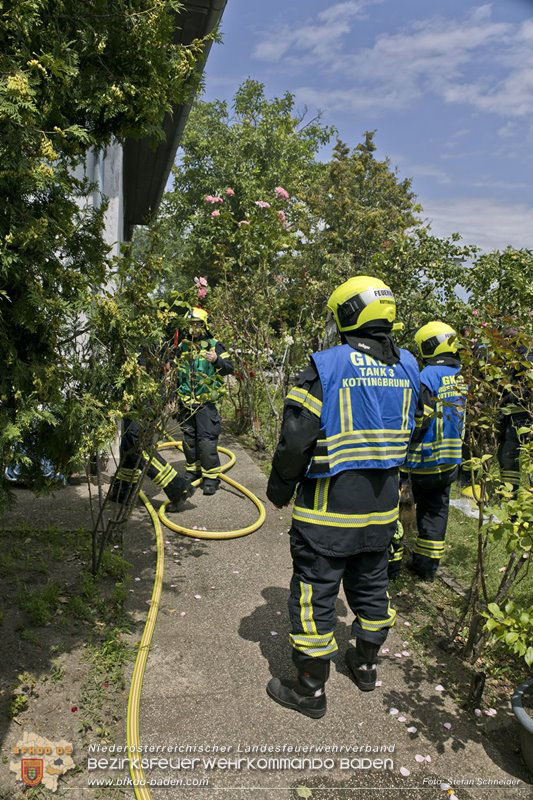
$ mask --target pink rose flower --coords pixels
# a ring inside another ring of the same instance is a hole
[[[219,196],[207,195],[204,198],[204,202],[208,204],[219,204],[224,202],[223,198]]]
[[[204,277],[194,277],[194,282],[197,288],[206,287],[208,286],[208,282],[206,278]]]
[[[225,190],[225,194],[230,197],[232,197],[235,195],[235,191],[230,187],[227,187]]]
[[[289,193],[283,187],[279,186],[274,190],[277,197],[280,199],[288,200],[289,198]]]
[[[287,227],[287,219],[284,211],[282,210],[281,210],[276,213],[281,224],[285,227]]]
[[[479,311],[477,309],[473,309],[472,312],[472,313],[474,316],[478,316],[479,315]]]
[[[269,203],[265,201],[259,200],[257,201],[255,201],[255,203],[258,207],[263,208],[269,208],[271,207]]]
[[[205,298],[207,294],[207,289],[204,287],[202,287],[198,289],[198,297],[199,299],[203,299]]]
[[[211,212],[211,217],[216,217],[220,216],[220,210],[217,209]]]

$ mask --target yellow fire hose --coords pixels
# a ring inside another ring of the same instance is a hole
[[[238,490],[251,500],[259,511],[259,517],[253,524],[241,529],[225,531],[201,531],[184,527],[176,524],[164,514],[169,501],[164,502],[159,510],[159,517],[165,526],[178,533],[195,538],[208,539],[229,539],[241,537],[252,533],[263,525],[265,518],[265,509],[261,501],[250,491],[245,487],[224,474],[235,464],[236,456],[231,450],[223,447],[218,447],[218,451],[229,456],[229,460],[221,467],[221,479]],[[158,445],[158,450],[175,447],[183,451],[182,441],[172,440]],[[201,482],[200,478],[192,484],[196,486]]]
[[[133,783],[136,800],[153,800],[141,763],[142,755],[140,744],[140,701],[144,676],[150,647],[159,609],[163,581],[164,565],[164,545],[161,521],[171,530],[187,536],[206,539],[228,539],[241,537],[249,534],[261,527],[265,519],[265,508],[259,499],[245,487],[223,474],[220,478],[249,498],[259,510],[259,517],[252,525],[233,531],[200,531],[177,525],[167,518],[164,513],[168,500],[159,508],[159,517],[144,492],[139,491],[139,497],[144,504],[151,518],[155,531],[157,550],[155,577],[148,614],[135,662],[128,700],[127,719],[127,739],[130,773]],[[219,447],[219,451],[229,456],[229,460],[222,466],[221,472],[225,472],[233,466],[236,460],[235,454],[227,448]],[[176,439],[158,445],[158,450],[174,447],[183,450],[182,443]],[[198,485],[199,480],[192,485]],[[139,766],[135,763],[138,758]]]

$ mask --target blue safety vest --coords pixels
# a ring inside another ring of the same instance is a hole
[[[400,361],[393,365],[388,365],[345,344],[312,355],[322,385],[323,399],[320,413],[321,429],[307,473],[310,478],[329,477],[348,469],[386,469],[403,465],[414,426],[414,416],[420,390],[420,376],[415,358],[407,350],[400,350]]]
[[[435,414],[421,442],[409,448],[405,467],[423,473],[440,472],[444,466],[450,468],[462,462],[462,445],[466,388],[461,375],[459,375],[460,367],[448,366],[428,365],[422,371],[420,376],[421,382],[427,386],[436,400]]]

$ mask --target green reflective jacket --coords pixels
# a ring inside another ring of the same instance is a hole
[[[217,370],[214,364],[208,361],[204,355],[207,350],[217,349],[217,340],[212,338],[192,341],[184,340],[178,345],[177,356],[180,363],[178,371],[178,378],[179,382],[178,391],[180,399],[187,405],[193,405],[217,401],[225,391],[223,376]]]

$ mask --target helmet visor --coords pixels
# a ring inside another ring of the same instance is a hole
[[[337,311],[340,327],[346,329],[357,326],[359,318],[362,312],[366,307],[375,302],[386,304],[388,307],[395,302],[393,292],[387,287],[366,290],[350,298],[338,307]],[[385,319],[385,312],[382,318]]]

